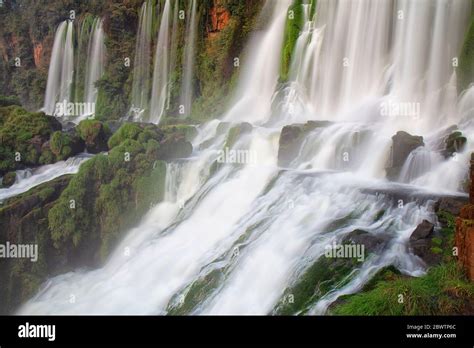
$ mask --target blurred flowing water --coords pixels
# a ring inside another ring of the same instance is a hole
[[[20,308],[22,314],[278,314],[287,294],[299,283],[309,269],[321,259],[328,244],[337,243],[354,230],[363,230],[386,241],[385,247],[367,258],[327,291],[309,300],[297,313],[322,314],[341,295],[357,292],[381,268],[392,264],[405,274],[419,276],[426,272],[423,261],[411,253],[407,246],[408,239],[418,224],[425,219],[437,222],[433,209],[434,199],[441,195],[465,196],[460,186],[467,173],[468,155],[474,148],[474,87],[457,96],[455,71],[450,59],[459,52],[471,10],[471,0],[380,1],[376,0],[319,0],[314,12],[309,2],[303,6],[304,26],[296,45],[288,83],[278,83],[280,55],[290,0],[268,1],[262,10],[260,28],[249,42],[233,105],[222,118],[200,126],[193,142],[194,152],[191,158],[168,164],[165,200],[149,211],[140,224],[129,232],[103,267],[96,270],[80,270],[49,279],[38,294]],[[390,157],[391,137],[400,129],[424,137],[425,146],[410,153],[397,183],[385,180],[385,168]],[[311,121],[328,120],[327,124],[308,132],[288,168],[278,166],[279,139],[283,125]],[[252,129],[240,133],[232,147],[255,154],[255,163],[216,163],[217,154],[224,146],[230,127],[249,122]],[[455,123],[467,138],[467,148],[453,157],[444,158],[436,151],[437,135]],[[415,103],[417,114],[403,115],[382,112],[382,106]],[[349,162],[339,157],[346,152],[351,156]],[[75,295],[76,303],[68,302],[71,293]]]

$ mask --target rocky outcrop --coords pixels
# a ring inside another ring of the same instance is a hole
[[[211,8],[210,13],[211,20],[210,21],[210,33],[218,32],[226,28],[228,24],[230,19],[230,15],[229,11],[225,8],[223,0],[214,0],[214,6]]]
[[[389,236],[383,235],[375,235],[365,231],[357,229],[345,236],[342,242],[344,244],[349,243],[363,245],[366,253],[371,253],[376,252],[384,248],[390,239]]]
[[[423,137],[410,135],[409,133],[403,131],[399,131],[392,138],[392,144],[390,160],[388,165],[386,169],[387,178],[391,180],[395,180],[397,179],[404,164],[410,153],[417,148],[424,145]]]
[[[29,167],[33,167],[50,162],[43,162],[42,153],[43,144],[50,140],[50,136],[56,131],[61,130],[61,125],[54,117],[48,116],[43,113],[31,113],[18,106],[10,106],[6,107],[0,107],[0,176],[6,172]]]
[[[461,209],[459,217],[456,218],[455,244],[458,250],[458,261],[464,268],[468,277],[472,281],[474,281],[474,187],[474,152],[471,156],[470,171],[470,176],[471,180],[470,187],[470,197],[469,204],[466,205]]]
[[[290,164],[297,155],[306,135],[313,130],[320,127],[326,127],[331,123],[328,121],[309,121],[305,124],[298,124],[290,125],[283,127],[281,132],[279,141],[278,162],[279,166],[286,167],[290,165]]]
[[[81,121],[77,127],[77,131],[81,139],[84,141],[86,150],[90,153],[95,154],[109,150],[107,144],[109,137],[109,135],[102,122],[95,120],[91,120]]]
[[[433,243],[434,233],[434,224],[424,219],[416,228],[412,233],[409,239],[409,248],[415,255],[419,257],[428,265],[433,265],[438,264],[441,260],[441,256],[434,247]]]
[[[435,212],[443,211],[446,212],[450,213],[451,215],[458,216],[460,213],[463,206],[467,203],[468,203],[468,199],[464,197],[453,197],[445,196],[447,197],[442,197],[437,200],[434,207]]]
[[[453,156],[454,153],[458,153],[463,151],[467,142],[467,138],[459,131],[454,131],[446,137],[444,141],[445,145],[445,148],[443,152],[442,152],[445,157],[449,157]]]

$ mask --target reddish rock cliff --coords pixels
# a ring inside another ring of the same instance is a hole
[[[211,9],[210,11],[211,21],[211,25],[210,32],[217,32],[223,30],[227,25],[230,19],[230,14],[227,10],[223,5],[223,1],[221,0],[214,0],[214,5]]]
[[[455,243],[458,249],[458,259],[461,265],[465,268],[467,275],[471,281],[474,281],[474,152],[471,156],[470,169],[470,176],[471,180],[470,187],[470,203],[466,205],[462,208],[459,216],[456,220]]]

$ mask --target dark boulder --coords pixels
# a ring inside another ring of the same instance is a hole
[[[388,167],[386,169],[388,179],[393,180],[397,179],[404,164],[410,153],[417,148],[424,145],[423,137],[410,135],[409,133],[403,131],[399,131],[392,138],[392,144],[390,160]]]
[[[365,251],[368,253],[375,252],[384,248],[389,241],[389,237],[385,235],[376,235],[363,230],[358,229],[351,232],[346,236],[344,238],[342,242],[344,244],[348,243],[364,245]]]
[[[428,265],[433,265],[437,264],[441,261],[441,257],[440,253],[436,253],[433,248],[432,240],[434,236],[434,226],[430,221],[424,220],[415,229],[410,237],[409,242],[409,248],[413,253],[424,261]]]
[[[453,154],[458,153],[463,151],[467,142],[467,138],[459,131],[455,131],[450,134],[444,139],[445,147],[442,153],[446,158],[449,157],[453,156]]]
[[[423,220],[416,228],[413,232],[410,237],[410,241],[415,241],[428,238],[433,233],[434,229],[434,225],[430,222],[426,220]]]
[[[279,166],[286,167],[290,165],[290,164],[297,155],[306,135],[313,130],[317,128],[323,127],[327,127],[331,123],[328,121],[309,121],[305,124],[300,124],[288,125],[284,127],[281,132],[279,141],[278,162]]]

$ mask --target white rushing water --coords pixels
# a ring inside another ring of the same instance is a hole
[[[45,97],[44,112],[49,115],[54,115],[56,108],[56,103],[63,100],[70,101],[71,97],[71,90],[73,82],[74,68],[74,58],[73,37],[74,25],[72,21],[66,20],[60,24],[56,32],[52,52]]]
[[[104,72],[105,54],[106,49],[104,39],[105,39],[103,25],[103,20],[99,18],[95,18],[92,25],[92,28],[89,39],[86,67],[84,91],[84,102],[90,105],[95,104],[97,100],[98,90],[95,84],[102,76]],[[93,115],[85,113],[79,117],[82,119]]]
[[[166,107],[166,102],[168,97],[169,79],[169,69],[170,39],[170,25],[171,7],[170,0],[166,0],[161,16],[160,27],[156,47],[154,72],[153,75],[153,83],[151,99],[150,120],[153,123],[158,124],[162,117]]]
[[[143,3],[139,16],[139,24],[137,34],[137,38],[135,50],[135,55],[133,69],[133,79],[131,97],[131,112],[133,117],[138,120],[149,106],[150,90],[150,71],[151,61],[150,57],[152,34],[152,29],[154,10],[153,1],[150,0]]]
[[[68,159],[65,161],[60,161],[49,165],[45,165],[35,169],[21,170],[17,171],[17,178],[15,182],[11,187],[0,189],[0,201],[4,201],[5,199],[13,197],[25,192],[43,183],[47,182],[64,175],[77,173],[81,164],[92,156],[85,153]]]
[[[56,32],[52,51],[44,104],[43,110],[46,114],[60,117],[67,116],[72,121],[77,123],[86,118],[94,115],[98,92],[95,83],[103,76],[106,51],[102,18],[93,18],[90,28],[83,23],[82,30],[75,30],[75,22],[68,20],[61,23]],[[75,55],[75,41],[81,43],[86,41],[86,50],[77,49],[78,55]],[[77,90],[83,85],[83,92],[79,94]],[[79,68],[81,64],[85,65],[83,70]],[[80,35],[87,35],[85,40]],[[90,30],[83,30],[86,26]]]
[[[195,49],[197,33],[197,0],[191,0],[191,5],[188,9],[186,16],[187,22],[185,44],[183,56],[183,72],[181,92],[181,105],[184,109],[184,114],[189,115],[191,110],[191,106],[193,99],[194,92],[193,91],[195,56]]]
[[[397,1],[357,0],[347,1],[319,0],[313,19],[310,4],[304,5],[304,26],[297,43],[287,83],[278,86],[280,53],[290,0],[266,1],[258,28],[247,49],[233,107],[223,116],[225,123],[215,120],[201,126],[193,142],[194,152],[192,158],[168,164],[165,200],[151,209],[138,226],[129,232],[103,267],[96,270],[80,270],[49,279],[38,294],[18,310],[23,314],[275,314],[284,297],[312,265],[321,258],[327,245],[338,242],[358,228],[384,240],[384,247],[362,262],[327,293],[315,298],[299,311],[311,314],[323,314],[339,296],[356,292],[383,266],[394,265],[405,274],[419,276],[426,272],[423,261],[411,253],[407,246],[408,239],[418,224],[425,219],[435,222],[432,198],[444,193],[461,195],[460,184],[466,176],[469,153],[474,150],[474,86],[458,96],[451,58],[460,49],[470,12],[471,0],[443,0]],[[425,145],[410,154],[400,174],[399,184],[385,180],[385,168],[389,160],[392,137],[399,129],[423,136]],[[283,170],[277,164],[279,136],[283,125],[310,120],[331,120],[309,132],[289,166]],[[223,148],[229,127],[229,123],[249,122],[253,129],[241,133],[230,150],[244,150],[254,160],[236,164],[229,161],[215,167],[217,152]],[[455,122],[467,140],[466,149],[446,159],[439,151],[440,134]],[[391,106],[415,102],[414,113],[401,114]],[[272,112],[275,103],[279,103],[277,112]],[[72,293],[77,302],[68,302]],[[276,98],[283,90],[285,99]]]

